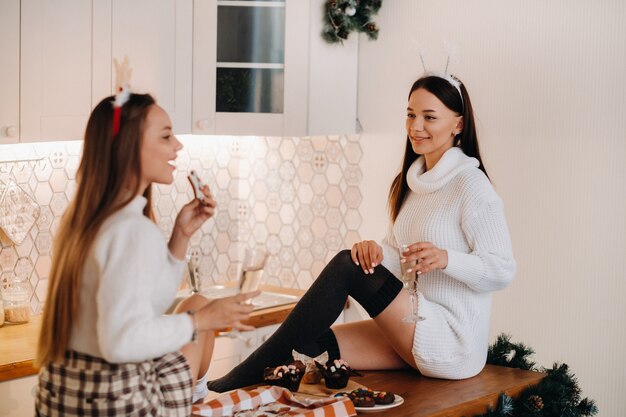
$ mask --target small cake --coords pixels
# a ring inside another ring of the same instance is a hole
[[[341,389],[347,386],[350,376],[359,375],[359,373],[351,369],[346,362],[340,359],[336,359],[331,364],[321,365],[318,361],[316,364],[324,379],[326,387],[332,389]]]
[[[316,362],[322,363],[326,363],[329,359],[328,354],[326,351],[316,357],[311,357],[302,353],[292,350],[292,354],[294,361],[297,360],[303,362],[306,368],[302,382],[306,384],[317,384],[321,381],[322,377],[321,373],[316,365]]]
[[[301,361],[294,361],[288,365],[283,365],[273,368],[266,368],[264,372],[264,381],[270,385],[273,385],[283,387],[293,392],[297,391],[304,374],[305,366]]]
[[[376,404],[383,405],[392,404],[395,400],[395,395],[390,392],[381,391],[377,392],[374,392],[374,394],[373,398]]]
[[[375,391],[365,388],[359,388],[349,392],[343,392],[336,395],[337,396],[346,396],[350,398],[356,407],[372,407],[375,405],[385,405],[393,403],[395,400],[395,396],[393,393],[384,391]]]
[[[351,400],[355,407],[374,407],[375,403],[374,399],[370,396],[358,396],[351,393],[343,392],[335,395],[337,397],[347,397]]]
[[[314,370],[305,372],[302,382],[306,384],[316,384],[320,382],[321,382],[322,376],[319,370]]]

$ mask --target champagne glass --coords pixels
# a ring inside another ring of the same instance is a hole
[[[401,320],[405,323],[415,323],[426,319],[418,314],[418,279],[419,275],[417,274],[415,269],[417,264],[417,260],[410,260],[405,262],[401,262],[401,279],[404,288],[409,293],[411,310],[410,314]],[[405,253],[408,251],[409,245],[403,243],[399,248],[399,254],[401,260],[405,259]]]
[[[264,248],[260,247],[246,248],[239,279],[238,286],[238,293],[245,293],[258,290],[260,286],[264,268],[268,253]],[[232,338],[245,338],[241,334],[238,329],[233,329],[229,332],[224,334]],[[246,304],[252,304],[252,299],[249,299],[243,302]]]

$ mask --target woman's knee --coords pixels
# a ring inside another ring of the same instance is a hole
[[[203,296],[198,294],[194,294],[182,300],[176,307],[174,311],[175,313],[179,313],[191,310],[197,311],[209,303],[210,300]]]
[[[331,260],[328,265],[335,269],[340,268],[347,268],[351,270],[357,267],[352,259],[351,250],[345,249],[337,253]]]

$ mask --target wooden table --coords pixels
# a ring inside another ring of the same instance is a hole
[[[6,324],[0,328],[0,382],[31,375],[36,374],[37,370],[33,364],[36,354],[37,342],[41,325],[41,315],[31,317],[30,323],[20,324]],[[294,307],[295,303],[258,310],[252,313],[250,319],[245,323],[257,327],[262,327],[274,324],[281,323]],[[301,296],[305,291],[264,285],[261,290]]]
[[[428,378],[421,376],[416,372],[411,370],[403,371],[372,371],[364,372],[364,376],[354,378],[355,381],[374,390],[393,392],[403,397],[405,402],[400,406],[380,413],[386,417],[453,417],[470,416],[485,413],[488,405],[495,406],[501,392],[514,397],[518,396],[526,387],[539,383],[546,375],[542,373],[491,365],[487,365],[480,374],[470,379],[453,381]]]

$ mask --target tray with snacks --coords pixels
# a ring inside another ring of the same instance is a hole
[[[264,382],[269,384],[283,387],[288,389],[297,396],[306,397],[346,397],[351,401],[358,412],[365,413],[382,411],[400,406],[404,401],[403,397],[390,392],[372,390],[353,380],[351,376],[361,376],[360,372],[354,371],[344,360],[329,360],[326,352],[316,358],[312,358],[294,351],[293,355],[294,361],[286,365],[265,369],[264,376]]]

